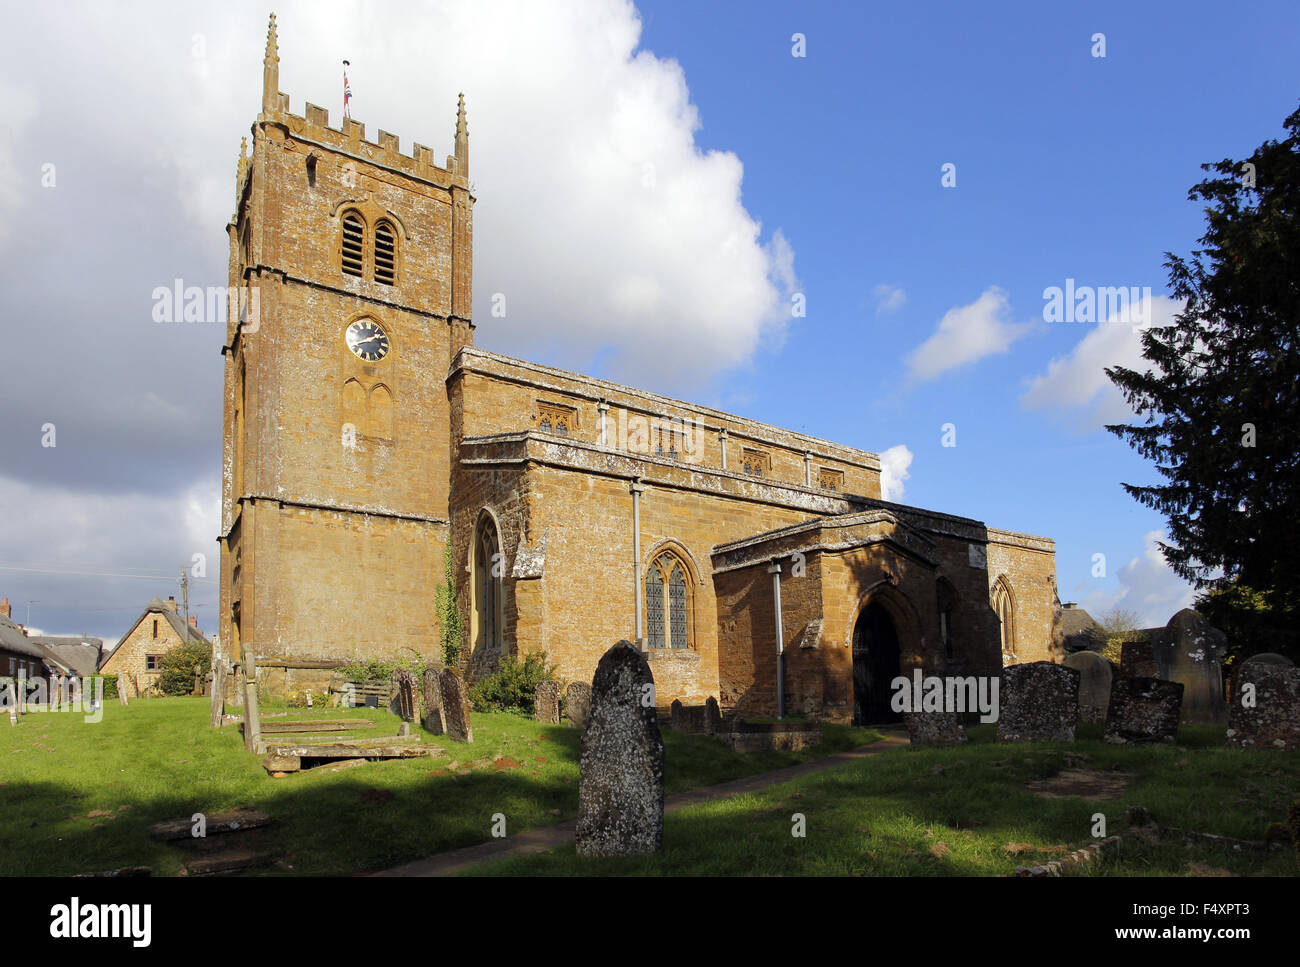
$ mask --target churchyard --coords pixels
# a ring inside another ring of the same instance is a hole
[[[470,711],[454,672],[430,673],[419,690],[410,674],[396,672],[385,708],[261,709],[258,730],[248,740],[239,716],[225,715],[206,698],[178,698],[106,704],[98,721],[69,712],[29,712],[0,733],[0,874],[59,875],[145,868],[153,875],[200,875],[225,872],[302,876],[378,872],[439,854],[576,819],[574,828],[544,852],[494,858],[454,872],[495,875],[1120,875],[1296,875],[1300,782],[1293,717],[1275,711],[1294,706],[1294,670],[1267,666],[1239,676],[1258,682],[1267,716],[1231,715],[1227,725],[1179,723],[1182,686],[1153,678],[1118,677],[1104,721],[1085,721],[1079,670],[1035,662],[1005,670],[998,723],[966,726],[949,712],[912,711],[874,755],[665,813],[665,798],[877,743],[882,732],[825,723],[817,745],[804,745],[809,723],[724,723],[713,705],[656,714],[650,669],[639,652],[622,642],[604,656],[590,687],[578,683],[580,725],[559,718],[559,686],[537,689],[535,715]],[[783,748],[737,743],[741,733]]]
[[[577,813],[579,730],[567,725],[548,725],[510,713],[474,713],[472,746],[427,733],[416,723],[415,736],[441,754],[434,758],[381,761],[336,768],[325,766],[276,778],[245,748],[237,721],[215,730],[209,726],[209,699],[196,697],[105,703],[101,722],[87,723],[82,714],[28,712],[16,727],[0,722],[0,875],[70,875],[145,865],[154,876],[179,874],[192,852],[150,835],[151,824],[244,807],[266,813],[271,824],[246,834],[269,862],[250,871],[268,875],[334,875],[373,871],[491,839],[494,814],[504,814],[506,834],[572,819]],[[820,748],[797,752],[737,753],[709,737],[669,732],[665,783],[669,794],[777,768],[872,741],[878,734],[865,729],[831,728]],[[400,720],[386,709],[265,710],[262,721],[273,723],[277,712],[296,720],[354,718],[375,723],[356,734],[393,735]]]

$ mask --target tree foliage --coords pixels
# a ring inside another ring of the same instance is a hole
[[[157,688],[165,695],[188,695],[193,693],[195,684],[195,676],[205,677],[211,669],[212,653],[210,646],[198,639],[190,639],[164,653],[159,661],[160,673],[157,682]]]
[[[1160,547],[1172,570],[1226,607],[1235,599],[1223,593],[1233,587],[1261,597],[1270,628],[1293,629],[1300,602],[1300,543],[1294,522],[1300,478],[1300,212],[1300,113],[1298,109],[1285,120],[1286,139],[1266,141],[1244,161],[1225,160],[1201,167],[1212,174],[1189,190],[1189,199],[1204,201],[1207,229],[1188,258],[1166,253],[1171,293],[1185,304],[1170,325],[1147,328],[1142,335],[1143,355],[1150,364],[1144,373],[1118,366],[1105,370],[1143,423],[1107,426],[1154,465],[1163,482],[1145,485],[1124,483],[1127,493],[1167,518],[1168,539]]]

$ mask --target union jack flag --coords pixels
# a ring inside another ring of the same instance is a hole
[[[344,107],[344,118],[350,118],[350,105],[351,93],[346,68],[349,62],[344,60],[344,87],[343,91]]]

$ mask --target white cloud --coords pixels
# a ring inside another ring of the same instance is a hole
[[[300,115],[307,100],[330,107],[332,125],[341,124],[341,57],[351,59],[352,113],[375,141],[379,127],[399,134],[404,152],[419,140],[440,159],[452,150],[457,92],[465,92],[475,193],[475,307],[479,344],[526,357],[544,349],[550,362],[582,369],[599,353],[608,375],[671,390],[698,389],[702,380],[747,363],[764,340],[779,339],[790,316],[789,296],[796,288],[793,247],[777,230],[766,232],[741,201],[743,165],[734,152],[700,149],[694,138],[702,123],[679,63],[639,48],[642,21],[627,0],[406,4],[299,3],[278,6],[280,88]],[[234,206],[234,168],[241,138],[260,109],[265,10],[236,4],[215,15],[209,5],[155,2],[119,9],[79,6],[86,41],[68,33],[64,16],[25,7],[7,27],[30,41],[8,57],[17,77],[33,75],[42,87],[45,126],[72,128],[86,168],[128,160],[140,190],[160,197],[133,200],[136,207],[189,219],[189,229],[217,239]],[[108,88],[120,110],[83,110],[87,90]],[[491,297],[506,295],[507,317],[491,317]],[[227,265],[223,254],[212,269],[221,278]]]
[[[217,481],[200,483],[164,495],[132,493],[99,494],[28,483],[0,476],[0,506],[22,508],[22,513],[11,515],[0,533],[0,593],[10,598],[16,620],[25,620],[27,599],[33,599],[32,616],[44,627],[57,628],[55,634],[121,635],[153,596],[178,595],[180,567],[190,567],[195,552],[207,555],[207,578],[189,577],[191,613],[198,615],[200,626],[211,632],[216,622],[218,559],[216,536],[219,525],[219,493]]]
[[[902,502],[905,490],[905,483],[910,477],[909,471],[914,455],[907,446],[899,444],[880,453],[882,498],[889,501]]]
[[[906,300],[905,290],[900,286],[881,283],[874,287],[872,294],[875,301],[877,315],[893,312],[902,306]]]
[[[1005,321],[1008,310],[1008,294],[997,286],[990,286],[974,303],[949,309],[940,321],[935,332],[909,355],[906,360],[911,381],[918,382],[934,378],[947,371],[972,363],[989,355],[1007,352],[1014,341],[1028,332],[1032,323],[1016,324]]]
[[[1131,322],[1108,320],[1091,327],[1068,354],[1052,359],[1045,372],[1033,379],[1022,398],[1022,404],[1029,409],[1074,411],[1089,430],[1105,424],[1130,421],[1134,415],[1117,388],[1104,373],[1107,367],[1120,366],[1143,372],[1151,364],[1143,358],[1140,332]],[[1181,309],[1181,303],[1163,296],[1156,296],[1143,303],[1138,315],[1149,320],[1152,327],[1167,326]],[[1057,323],[1053,325],[1077,325],[1072,323]]]
[[[1084,597],[1081,603],[1095,618],[1099,618],[1116,606],[1136,612],[1144,627],[1164,626],[1178,610],[1194,606],[1195,590],[1175,574],[1164,559],[1157,542],[1166,536],[1159,530],[1144,534],[1144,549],[1141,555],[1132,558],[1116,572],[1118,587],[1113,590],[1092,592]]]

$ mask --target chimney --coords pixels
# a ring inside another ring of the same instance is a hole
[[[8,597],[0,598],[0,616],[8,618],[12,618],[12,611]]]
[[[197,631],[197,615],[190,615],[189,620],[189,626]]]
[[[1077,602],[1067,602],[1062,605],[1063,609],[1077,609]]]
[[[178,606],[174,596],[169,596],[167,601],[167,605],[172,612],[178,612]]]

